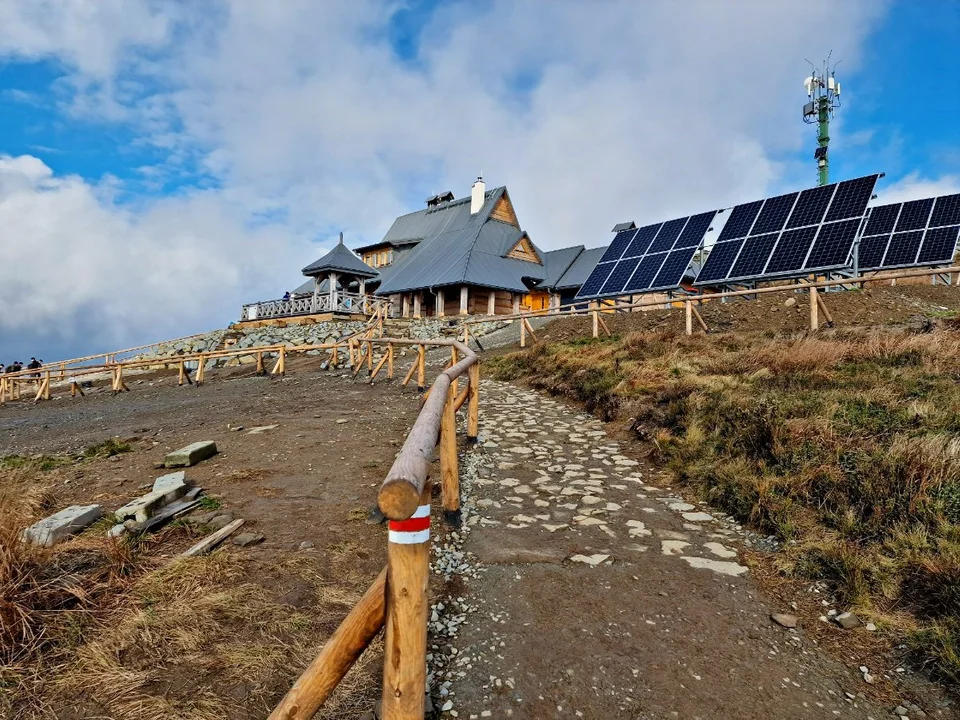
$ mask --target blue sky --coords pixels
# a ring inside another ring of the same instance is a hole
[[[236,319],[241,303],[278,295],[299,281],[299,269],[323,253],[342,229],[353,246],[379,238],[396,215],[418,208],[426,196],[447,189],[462,197],[481,168],[491,185],[508,184],[524,228],[542,248],[606,243],[611,225],[622,220],[655,221],[815,184],[815,128],[801,123],[806,58],[818,62],[832,49],[845,100],[832,127],[832,180],[883,171],[879,202],[960,190],[959,96],[954,78],[960,75],[960,3],[869,0],[735,3],[610,0],[602,4],[555,0],[546,14],[541,3],[507,0],[488,3],[360,0],[353,3],[111,0],[96,3],[8,0],[0,5],[0,227],[3,248],[13,260],[0,269],[0,362],[9,354],[64,357],[206,330]],[[27,272],[39,249],[49,270],[42,274]]]

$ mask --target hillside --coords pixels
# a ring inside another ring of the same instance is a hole
[[[776,551],[756,553],[757,573],[782,600],[795,603],[814,629],[823,609],[809,591],[811,581],[823,581],[839,601],[875,627],[885,653],[906,642],[912,662],[951,684],[960,680],[960,323],[956,318],[960,301],[956,288],[896,287],[830,295],[827,300],[840,327],[812,335],[801,330],[806,320],[805,298],[785,305],[783,298],[703,307],[706,323],[728,331],[689,337],[682,334],[682,311],[607,316],[613,337],[590,339],[589,318],[555,321],[538,333],[538,345],[493,360],[494,377],[527,380],[533,387],[572,397],[603,418],[613,421],[666,472],[661,482],[681,487],[689,499],[702,500],[775,540]]]

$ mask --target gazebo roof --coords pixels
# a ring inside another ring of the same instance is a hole
[[[302,273],[307,276],[315,276],[330,271],[349,274],[359,278],[372,278],[377,277],[379,273],[360,259],[343,244],[343,236],[341,232],[339,242],[336,247],[318,260],[303,268]]]

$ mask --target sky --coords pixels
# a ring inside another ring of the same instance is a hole
[[[960,90],[960,3],[956,0],[778,0],[621,0],[405,0],[282,0],[0,0],[0,361],[67,358],[215,329],[239,318],[241,304],[280,296],[302,282],[300,269],[330,250],[341,230],[352,247],[379,240],[396,216],[421,208],[426,197],[446,189],[464,197],[479,172],[490,187],[507,184],[522,226],[540,248],[607,244],[617,221],[654,222],[816,185],[815,128],[802,123],[803,78],[832,51],[844,101],[831,126],[831,180],[885,171],[877,189],[879,203],[960,191]]]

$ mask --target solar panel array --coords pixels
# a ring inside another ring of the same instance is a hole
[[[777,278],[847,267],[854,242],[879,175],[873,175],[824,186],[739,205],[733,209],[696,281],[696,285],[717,285],[731,282]]]
[[[577,297],[600,297],[668,290],[678,288],[717,212],[711,211],[700,214],[619,232],[589,277],[577,293]]]
[[[960,227],[960,193],[909,202],[892,204],[874,207],[865,222],[858,250],[860,270],[892,269],[913,266],[947,264],[951,262],[955,254]]]

